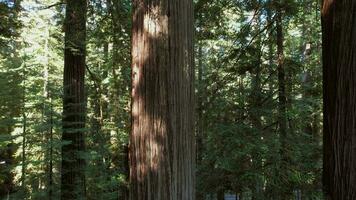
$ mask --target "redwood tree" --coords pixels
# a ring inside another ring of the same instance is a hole
[[[64,143],[62,147],[62,160],[61,183],[61,199],[64,200],[81,199],[85,198],[85,161],[83,157],[83,151],[85,150],[84,139],[85,117],[85,102],[84,87],[85,65],[85,51],[86,29],[86,20],[87,0],[66,0],[65,33],[65,44],[64,67],[64,77],[63,116],[63,131],[62,140]]]
[[[194,78],[193,45],[193,0],[133,0],[133,9],[132,52],[132,130],[130,142],[130,200],[195,200],[195,172],[194,109],[194,89],[193,82]]]
[[[323,177],[326,199],[331,200],[347,200],[356,199],[356,101],[356,5],[356,1],[352,0],[340,0],[336,1],[330,0],[324,0],[322,14],[323,50],[324,100],[324,172]]]

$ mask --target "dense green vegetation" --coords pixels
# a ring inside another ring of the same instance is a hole
[[[286,200],[300,195],[307,199],[321,199],[321,109],[322,104],[321,99],[320,36],[319,11],[317,2],[307,1],[292,1],[280,3],[272,2],[252,1],[236,4],[219,1],[219,3],[198,3],[196,8],[197,20],[197,61],[199,66],[197,87],[199,87],[198,127],[201,140],[200,161],[198,168],[198,192],[205,194],[227,191],[239,194],[245,198],[264,199],[277,199],[282,192],[287,194]],[[277,43],[276,22],[278,9],[282,9],[282,22],[284,51],[283,55],[285,78],[285,86],[287,129],[285,135],[279,134],[279,93]],[[286,153],[286,159],[281,160],[282,153]]]
[[[267,200],[311,200],[324,199],[322,189],[322,160],[323,126],[321,42],[321,7],[319,1],[305,0],[249,0],[241,1],[219,0],[194,0],[195,24],[195,92],[196,182],[196,200],[212,199],[223,200],[225,194],[235,195],[236,199]],[[71,143],[62,139],[63,83],[65,39],[65,17],[66,1],[48,0],[0,0],[0,199],[60,199],[62,154],[62,147]],[[131,125],[131,50],[132,2],[128,0],[89,0],[86,16],[86,38],[85,93],[86,118],[85,127],[80,129],[85,139],[85,150],[77,153],[84,161],[86,199],[91,200],[129,199],[129,140]]]

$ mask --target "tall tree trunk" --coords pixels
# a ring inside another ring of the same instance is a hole
[[[44,50],[45,56],[44,54],[45,63],[44,61],[43,75],[44,79],[43,88],[43,109],[42,113],[43,123],[45,127],[49,125],[48,129],[44,130],[44,141],[49,145],[49,149],[46,148],[44,155],[45,173],[47,175],[46,186],[48,193],[48,200],[52,200],[53,196],[53,190],[52,192],[53,184],[53,148],[52,144],[53,136],[53,113],[52,108],[53,110],[52,100],[50,96],[49,87],[49,45],[50,33],[48,27],[46,27],[46,30]],[[48,102],[50,104],[48,109],[47,105]]]
[[[49,156],[49,162],[47,171],[48,175],[48,199],[51,200],[53,199],[53,128],[54,124],[53,119],[53,104],[51,96],[50,99],[50,117],[49,121],[50,126],[49,135],[49,142],[50,146],[49,153],[48,158]]]
[[[194,29],[193,24],[193,0],[133,0],[132,60],[132,131],[130,141],[130,182],[130,200],[195,200],[195,158],[194,113],[194,83],[193,36]]]
[[[88,193],[88,199],[92,199],[99,200],[103,198],[104,193],[106,193],[105,188],[102,187],[103,181],[108,181],[104,179],[107,174],[108,177],[108,171],[105,170],[107,169],[105,166],[106,142],[104,133],[102,129],[103,118],[102,117],[102,102],[101,98],[102,94],[102,86],[100,78],[90,72],[91,78],[93,82],[93,85],[91,89],[92,94],[90,96],[93,114],[89,120],[90,128],[90,134],[93,141],[92,146],[88,146],[87,148],[97,153],[96,157],[93,161],[93,170],[91,174],[92,178],[90,183],[88,183],[89,188]],[[101,70],[100,66],[96,67]]]
[[[63,130],[62,141],[66,143],[62,146],[61,199],[64,200],[85,199],[85,160],[83,157],[83,153],[85,149],[84,138],[85,118],[85,102],[84,87],[85,65],[85,58],[86,22],[87,0],[67,0],[65,24],[65,45],[64,68],[64,86],[63,109]]]
[[[262,138],[263,138],[263,131],[261,117],[261,99],[262,95],[261,80],[261,60],[260,58],[257,64],[256,62],[256,71],[252,81],[253,83],[252,95],[251,104],[253,106],[252,114],[251,118],[253,127],[257,131],[255,144],[262,144],[264,142]],[[252,200],[259,200],[263,199],[263,183],[262,176],[263,172],[262,163],[263,163],[260,148],[256,145],[256,149],[254,149],[254,153],[252,163],[253,169],[260,172],[256,177],[251,189],[252,191]],[[258,55],[261,56],[261,54]]]
[[[22,153],[21,171],[21,183],[22,193],[22,197],[25,198],[26,194],[26,166],[27,168],[26,161],[26,146],[27,140],[26,142],[27,136],[27,125],[26,106],[26,91],[27,93],[26,86],[26,77],[27,75],[26,68],[23,68],[23,90],[22,99],[23,103],[22,112],[22,118],[23,122],[22,124],[23,128],[22,133]]]
[[[331,200],[347,200],[356,199],[356,131],[355,127],[356,121],[356,111],[355,107],[356,97],[356,34],[356,1],[352,0],[340,0],[338,1],[324,0],[322,12],[323,53],[323,73],[324,111],[324,165],[323,180],[326,199]]]
[[[197,105],[197,112],[196,137],[197,161],[197,165],[199,165],[200,164],[202,160],[203,142],[203,93],[204,88],[203,81],[203,62],[202,47],[202,43],[200,43],[198,49],[198,75],[197,86],[198,90]]]
[[[279,195],[277,198],[282,200],[287,199],[286,195],[288,187],[284,178],[287,176],[284,176],[288,159],[288,153],[286,148],[287,146],[287,121],[286,108],[287,104],[286,91],[286,82],[284,60],[284,49],[283,45],[284,41],[283,28],[283,16],[282,11],[280,7],[282,5],[278,5],[277,12],[276,26],[277,36],[277,62],[278,84],[278,123],[279,127],[280,147],[280,164],[279,162],[280,168],[278,173],[279,175],[279,180],[280,184],[278,190]]]
[[[21,177],[21,181],[22,193],[23,197],[25,197],[26,189],[26,154],[26,142],[27,132],[27,117],[24,108],[23,115],[23,122],[22,143],[22,156]]]
[[[114,81],[114,88],[112,94],[113,104],[113,115],[111,119],[113,123],[129,131],[130,127],[129,126],[130,121],[128,117],[127,119],[124,114],[126,113],[124,104],[120,104],[120,95],[125,96],[130,83],[129,77],[126,75],[129,69],[121,66],[127,66],[127,62],[122,55],[126,55],[126,52],[121,49],[125,49],[125,42],[121,39],[124,34],[123,30],[127,29],[123,21],[127,19],[125,7],[123,0],[108,0],[107,3],[109,14],[111,17],[112,22],[113,36],[113,51],[112,58],[113,62],[112,67],[112,73]],[[124,144],[120,143],[118,151],[116,153],[118,154],[116,163],[120,166],[119,172],[125,176],[125,180],[118,188],[118,195],[119,199],[125,200],[129,200],[129,190],[128,186],[129,178],[128,144]],[[123,135],[119,136],[119,127],[117,127],[116,134],[119,138]]]
[[[274,57],[275,51],[275,21],[273,15],[273,10],[271,5],[273,2],[273,0],[269,0],[268,2],[267,0],[266,12],[267,24],[271,27],[268,31],[268,43],[267,47],[268,47],[267,53],[268,67],[268,72],[272,78],[272,75],[274,78],[275,68],[275,60],[274,62],[275,55]],[[275,194],[276,192],[275,187],[273,181],[273,179],[275,179],[277,174],[277,170],[275,170],[270,176],[266,176],[266,185],[264,191],[264,196],[272,198],[276,196]],[[274,89],[275,91],[273,79],[269,77],[268,83],[267,96],[269,97],[273,97]],[[269,124],[274,123],[273,118],[274,118],[272,112],[269,113],[271,114],[266,115],[266,124]],[[276,162],[277,159],[279,155],[277,154],[273,154],[267,162]],[[273,101],[273,98],[269,98],[271,99],[265,100],[266,104]],[[276,132],[273,130],[265,130],[267,131]]]
[[[251,63],[254,67],[252,81],[252,89],[250,97],[250,114],[251,122],[253,127],[257,133],[254,135],[258,136],[255,139],[256,144],[261,144],[263,143],[262,136],[263,138],[263,131],[261,117],[261,105],[262,97],[261,76],[262,54],[261,50],[262,46],[261,36],[259,35],[256,39],[256,50],[254,56],[255,60]],[[263,196],[263,186],[262,173],[263,171],[262,166],[263,160],[262,162],[261,152],[260,148],[256,145],[256,147],[253,151],[252,164],[253,169],[261,173],[256,175],[253,185],[251,183],[252,200],[260,200],[264,199]],[[253,22],[253,28],[254,34],[258,34],[261,30],[260,29],[261,23],[260,19],[261,15],[258,9],[256,9],[254,14],[256,19]],[[254,5],[255,4],[257,8],[260,4],[260,0],[254,1]]]
[[[204,91],[203,72],[204,74],[203,66],[203,62],[202,43],[201,41],[198,45],[198,53],[197,57],[198,61],[198,73],[197,86],[198,90],[197,105],[197,110],[196,131],[196,149],[197,159],[196,157],[197,163],[197,177],[199,177],[201,172],[201,167],[199,167],[203,165],[202,159],[203,161],[204,143],[204,133],[203,126],[204,128],[203,110],[204,104],[203,106]],[[204,200],[205,198],[205,191],[201,190],[202,189],[197,188],[196,197],[197,200]],[[197,187],[199,187],[199,184],[197,184]]]

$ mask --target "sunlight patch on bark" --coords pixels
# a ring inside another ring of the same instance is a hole
[[[150,12],[145,14],[144,17],[144,28],[145,32],[147,32],[149,36],[153,38],[157,38],[168,33],[168,16],[162,13],[160,6],[155,6],[153,7],[152,7]]]
[[[323,16],[327,15],[330,9],[330,8],[334,2],[334,0],[325,0],[323,1],[322,12],[322,16]]]

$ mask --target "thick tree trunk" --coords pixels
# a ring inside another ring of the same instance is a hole
[[[132,130],[130,144],[130,179],[131,183],[130,194],[130,200],[195,200],[195,158],[194,113],[194,72],[193,49],[193,0],[133,0],[132,62]]]
[[[355,107],[356,97],[356,8],[356,1],[352,0],[340,0],[338,1],[324,0],[322,15],[323,49],[323,81],[324,85],[323,89],[324,95],[324,167],[323,180],[326,199],[331,200],[351,200],[356,199],[356,131],[355,127],[356,121],[356,111]]]
[[[66,143],[62,146],[61,199],[64,200],[85,199],[85,160],[83,157],[83,153],[85,149],[84,140],[85,116],[85,102],[84,87],[85,65],[85,51],[86,29],[86,16],[87,4],[86,0],[67,0],[65,26],[65,45],[64,68],[64,86],[63,109],[63,130],[62,141]]]

